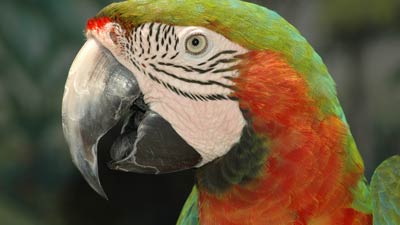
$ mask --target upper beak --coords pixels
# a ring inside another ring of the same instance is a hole
[[[73,161],[90,185],[95,190],[104,197],[107,197],[100,183],[98,174],[97,155],[97,145],[100,139],[126,114],[133,101],[141,94],[137,82],[132,73],[119,63],[116,60],[110,51],[101,46],[94,38],[90,38],[83,46],[76,57],[71,66],[65,88],[62,107],[62,111],[63,131],[69,146]]]
[[[109,165],[111,169],[153,174],[173,172],[194,167],[201,161],[201,156],[177,133],[169,122],[156,112],[152,111],[144,101],[142,93],[133,73],[118,62],[109,50],[104,47],[94,38],[90,38],[84,45],[73,62],[66,83],[62,107],[63,131],[69,146],[73,161],[92,188],[106,199],[106,195],[101,186],[98,174],[97,147],[100,139],[121,120],[126,119],[119,136],[114,142],[111,148],[111,156],[113,160]]]

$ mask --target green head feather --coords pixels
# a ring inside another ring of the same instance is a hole
[[[257,5],[237,0],[133,0],[112,4],[104,8],[96,17],[108,17],[128,26],[134,27],[142,23],[153,22],[182,26],[199,26],[207,28],[223,35],[227,38],[250,50],[271,50],[282,53],[289,63],[301,74],[303,74],[310,87],[310,95],[314,98],[316,102],[326,114],[334,114],[344,118],[342,110],[336,96],[335,86],[321,58],[313,49],[299,32],[290,24],[275,12]]]

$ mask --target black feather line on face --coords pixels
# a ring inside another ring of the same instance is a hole
[[[126,35],[126,42],[124,47],[128,53],[128,58],[135,68],[149,76],[152,80],[178,95],[197,101],[209,101],[232,100],[236,101],[238,99],[225,94],[198,94],[186,92],[157,77],[158,74],[152,74],[147,70],[150,68],[160,74],[165,75],[184,82],[201,85],[215,85],[225,88],[232,89],[232,86],[213,80],[201,80],[191,79],[175,75],[175,74],[168,72],[168,67],[181,69],[186,73],[198,74],[231,72],[237,69],[232,67],[221,69],[216,68],[220,65],[236,62],[238,59],[233,56],[238,51],[234,50],[227,50],[216,53],[205,61],[196,65],[178,65],[167,61],[161,62],[157,62],[157,58],[168,60],[173,60],[179,56],[178,45],[180,41],[176,34],[176,30],[174,26],[163,24],[150,23],[148,24],[142,24],[136,27],[132,30],[131,35]],[[156,52],[152,53],[152,41],[156,41]],[[149,29],[148,35],[144,36],[144,31],[145,27]],[[164,48],[165,52],[160,50],[160,47]],[[140,48],[138,53],[136,46]],[[166,69],[156,66],[158,65],[162,66]],[[207,65],[205,69],[201,67]],[[150,67],[146,67],[148,64]]]
[[[177,76],[177,75],[170,73],[162,69],[158,68],[155,64],[151,63],[150,64],[150,65],[155,71],[163,74],[176,79],[179,80],[189,83],[191,83],[203,85],[215,85],[220,86],[226,88],[231,88],[231,86],[215,81],[204,81],[194,80]]]

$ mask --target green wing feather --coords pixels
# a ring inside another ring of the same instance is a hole
[[[190,195],[186,201],[179,218],[177,224],[178,225],[199,225],[198,212],[198,191],[196,186],[194,186]]]
[[[400,225],[400,155],[389,158],[384,161],[376,170],[373,175],[371,183],[371,189],[373,208],[373,225]]]

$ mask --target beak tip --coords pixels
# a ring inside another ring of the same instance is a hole
[[[101,186],[97,188],[92,187],[98,194],[106,200],[109,200],[107,195],[102,187]]]
[[[92,189],[97,192],[100,196],[107,200],[108,200],[108,197],[103,188],[100,182],[98,175],[94,176],[87,176],[87,174],[83,173],[82,173],[85,179]]]
[[[77,159],[73,157],[73,161],[76,166],[86,181],[94,191],[95,191],[101,196],[105,199],[108,200],[108,198],[101,184],[99,177],[97,163],[97,156],[93,162],[89,160],[85,159],[81,160],[77,160]]]

